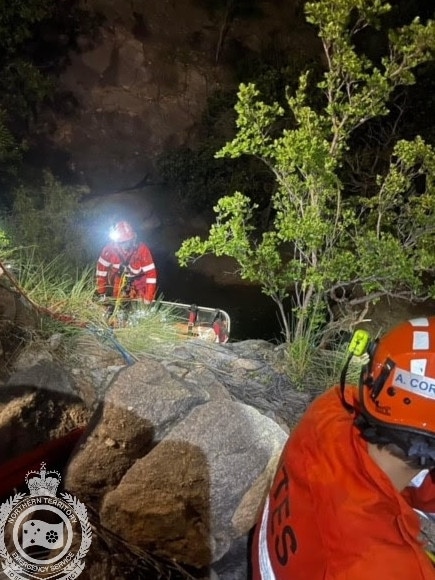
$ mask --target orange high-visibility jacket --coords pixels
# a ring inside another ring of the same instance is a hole
[[[106,294],[118,298],[121,291],[121,272],[125,267],[127,276],[131,277],[132,283],[131,285],[136,296],[151,301],[155,298],[157,286],[157,271],[149,248],[144,244],[140,242],[134,249],[127,259],[123,258],[117,249],[115,244],[111,244],[104,247],[97,261],[96,275],[97,291],[100,294]]]
[[[418,538],[420,530],[419,518],[401,493],[396,490],[388,477],[368,455],[367,445],[353,425],[354,416],[343,408],[338,388],[333,388],[317,398],[312,404],[286,443],[272,486],[255,530],[252,548],[253,580],[435,580],[435,571]],[[435,498],[435,485],[430,495]]]

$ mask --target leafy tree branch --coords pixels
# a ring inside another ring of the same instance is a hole
[[[434,188],[435,160],[433,148],[419,137],[412,140],[397,140],[384,170],[373,176],[373,187],[349,192],[344,185],[343,173],[354,135],[372,120],[388,115],[392,95],[397,87],[414,83],[414,67],[433,59],[435,44],[435,23],[431,21],[423,24],[416,19],[400,29],[389,31],[389,50],[375,63],[355,47],[355,37],[366,27],[378,28],[392,7],[383,0],[319,0],[305,4],[306,19],[318,29],[328,67],[316,88],[322,99],[313,98],[308,71],[300,75],[298,89],[292,94],[288,91],[285,107],[276,103],[269,104],[262,101],[258,89],[252,84],[241,84],[235,109],[237,114],[237,134],[215,156],[235,158],[246,155],[258,157],[273,172],[277,185],[272,197],[274,217],[269,231],[261,233],[254,227],[257,206],[240,192],[222,198],[215,206],[216,218],[205,241],[195,237],[185,241],[177,253],[180,264],[185,265],[193,258],[209,253],[231,256],[238,261],[241,277],[261,286],[263,292],[276,302],[280,310],[286,341],[298,338],[307,326],[307,320],[316,312],[318,324],[323,326],[330,301],[338,300],[337,289],[342,288],[342,298],[351,302],[353,289],[359,288],[358,300],[369,302],[384,295],[424,298],[435,293],[423,283],[424,276],[432,271],[435,260],[435,192]],[[291,295],[295,305],[296,326],[291,327],[282,302]],[[285,116],[295,119],[293,126],[281,128],[279,121]]]

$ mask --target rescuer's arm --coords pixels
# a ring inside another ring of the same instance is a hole
[[[97,261],[96,270],[96,290],[99,295],[105,295],[108,291],[108,275],[111,264],[110,254],[106,247],[104,248]]]

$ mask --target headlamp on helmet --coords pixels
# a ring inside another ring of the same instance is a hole
[[[135,232],[132,227],[128,222],[124,221],[120,221],[111,228],[109,236],[112,241],[116,243],[122,243],[132,241],[134,240],[136,236]]]

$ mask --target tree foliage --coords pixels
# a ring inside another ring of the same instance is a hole
[[[293,330],[293,338],[300,336],[309,317],[315,312],[321,325],[325,322],[327,304],[346,299],[368,303],[384,295],[412,298],[435,295],[434,286],[428,288],[423,282],[435,262],[435,150],[418,136],[412,140],[398,140],[388,153],[385,169],[375,176],[373,189],[347,192],[341,175],[353,135],[374,119],[385,117],[389,111],[390,99],[397,87],[414,84],[414,68],[433,59],[435,44],[435,22],[421,23],[417,18],[407,25],[389,31],[389,45],[386,54],[375,61],[355,48],[355,40],[366,28],[378,29],[391,8],[384,0],[320,0],[305,4],[306,20],[316,27],[323,46],[327,69],[313,94],[308,72],[302,72],[296,92],[287,91],[285,105],[263,102],[254,84],[241,84],[236,105],[237,135],[218,152],[217,157],[237,158],[246,154],[260,159],[275,176],[277,186],[272,198],[275,218],[268,231],[261,233],[253,226],[257,205],[241,192],[220,199],[215,207],[216,221],[211,228],[207,239],[192,238],[184,242],[177,253],[180,264],[186,265],[190,259],[209,253],[231,256],[237,260],[242,278],[260,284],[264,293],[270,296],[279,306],[287,340],[291,340],[292,333],[282,301],[291,294],[295,301],[296,324]],[[282,128],[278,121],[289,114],[293,119],[293,126]],[[353,292],[356,287],[359,291],[357,298]]]
[[[57,74],[68,61],[70,49],[75,48],[77,35],[81,32],[88,32],[95,29],[99,17],[92,17],[79,6],[79,0],[0,0],[0,184],[2,188],[2,205],[10,206],[12,201],[11,191],[19,179],[19,170],[23,155],[30,147],[30,137],[33,124],[43,106],[54,101],[57,84]]]
[[[46,18],[55,5],[53,0],[32,0],[28,2],[22,2],[18,0],[0,0],[0,158],[0,168],[2,173],[10,173],[19,159],[23,143],[14,132],[14,122],[25,117],[34,104],[44,98],[49,90],[50,83],[32,62],[30,57],[24,53],[24,48],[33,36],[35,24]]]
[[[14,248],[24,248],[31,249],[35,261],[48,263],[57,259],[59,255],[67,255],[67,264],[72,271],[89,263],[91,250],[87,236],[86,225],[89,214],[80,203],[80,199],[86,191],[80,188],[60,184],[50,172],[45,172],[44,180],[41,186],[21,186],[14,194],[15,199],[13,208],[5,221],[7,232]]]

